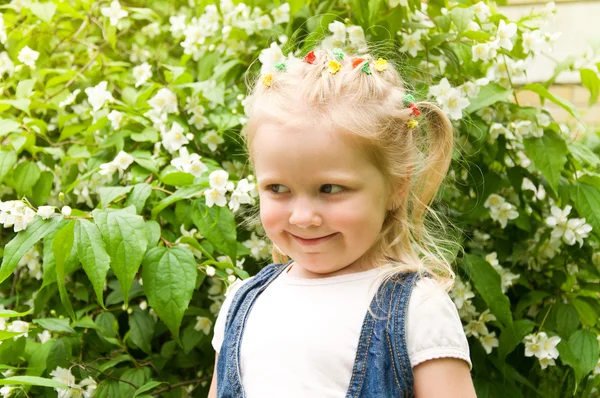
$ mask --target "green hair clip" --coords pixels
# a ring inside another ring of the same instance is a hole
[[[277,70],[281,71],[285,71],[286,68],[286,64],[283,62],[278,62],[274,64],[274,66]]]
[[[339,60],[343,60],[344,58],[344,54],[340,48],[334,48],[332,51],[333,55]]]

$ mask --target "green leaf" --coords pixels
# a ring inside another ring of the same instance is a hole
[[[169,196],[160,201],[152,210],[151,218],[156,219],[157,215],[163,210],[170,205],[178,201],[183,199],[187,199],[198,196],[201,196],[204,191],[208,186],[208,183],[204,183],[200,184],[196,184],[184,187],[179,189]]]
[[[595,368],[600,354],[597,339],[595,334],[588,330],[576,330],[567,341],[561,341],[557,347],[559,351],[561,361],[574,369],[577,383],[580,381]]]
[[[51,22],[57,8],[55,4],[50,2],[45,3],[32,3],[29,7],[32,13],[40,19],[47,23]]]
[[[32,202],[37,206],[45,205],[51,192],[54,176],[53,172],[47,171],[43,171],[40,176],[37,182],[32,189]]]
[[[107,252],[99,230],[95,224],[85,219],[78,219],[75,229],[75,234],[77,238],[77,255],[94,289],[99,303],[104,309],[103,292],[103,288],[110,265],[111,260]]]
[[[470,99],[470,105],[464,110],[468,113],[472,113],[489,106],[494,104],[498,102],[505,102],[513,95],[513,91],[505,88],[495,83],[491,83],[487,85],[482,87],[481,88],[477,97],[473,99]]]
[[[567,340],[571,335],[579,326],[579,317],[576,309],[571,304],[557,303],[556,306],[556,330],[561,337]]]
[[[600,177],[585,175],[572,184],[571,189],[571,194],[575,208],[580,215],[585,218],[587,223],[591,225],[595,234],[600,234]]]
[[[139,396],[141,393],[149,391],[162,384],[164,384],[161,382],[153,381],[151,380],[136,390],[133,396],[134,398]]]
[[[98,188],[98,192],[100,196],[101,200],[101,206],[104,208],[108,206],[112,201],[130,192],[133,188],[133,186],[122,187],[118,186],[113,186],[111,187],[102,187]]]
[[[60,382],[50,379],[32,376],[12,376],[0,380],[0,385],[31,385],[62,389],[69,389],[68,386]]]
[[[0,104],[4,104],[9,105],[26,113],[29,115],[30,114],[29,107],[31,103],[31,100],[27,99],[16,99],[12,100],[8,99],[2,99],[4,100],[0,100]],[[0,131],[2,128],[0,124],[0,126]],[[2,133],[0,133],[1,137]]]
[[[580,142],[574,141],[576,142],[569,143],[568,146],[569,150],[574,157],[578,161],[583,165],[589,165],[596,169],[600,164],[600,157],[595,153],[586,145]]]
[[[130,154],[134,159],[134,161],[143,167],[153,172],[154,173],[158,173],[158,166],[156,162],[148,151],[135,151]]]
[[[21,130],[20,129],[20,123],[16,121],[9,119],[0,119],[0,137],[2,137],[9,134],[10,133]]]
[[[473,19],[474,14],[474,10],[471,8],[454,7],[449,13],[450,17],[452,21],[456,26],[459,32],[463,32],[467,30],[468,25]]]
[[[525,336],[531,332],[535,326],[535,323],[529,320],[523,319],[525,320],[518,320],[513,322],[512,326],[509,326],[503,329],[499,339],[499,344],[498,355],[503,362],[507,355],[511,353],[521,342]]]
[[[37,182],[41,175],[41,171],[36,162],[26,161],[19,164],[16,168],[14,172],[14,187],[20,196],[24,196],[30,194],[31,189]]]
[[[176,339],[179,340],[179,330],[184,313],[188,306],[194,290],[197,271],[195,259],[190,251],[181,247],[167,248],[160,246],[149,250],[144,259],[142,270],[143,286],[150,305],[159,317],[167,326]]]
[[[161,175],[160,179],[164,184],[178,187],[185,186],[193,184],[194,180],[194,176],[188,173],[182,172],[172,172],[167,174]]]
[[[21,317],[25,316],[29,314],[33,311],[33,307],[29,310],[24,312],[18,312],[11,310],[0,310],[0,318],[20,317]]]
[[[579,316],[578,322],[580,318],[586,326],[592,327],[597,324],[600,314],[598,314],[592,305],[588,301],[593,299],[583,297],[573,299],[572,302]]]
[[[501,288],[501,280],[499,275],[489,263],[476,255],[466,254],[461,263],[462,268],[473,283],[475,287],[492,312],[505,327],[510,327],[513,322],[510,307],[510,302],[507,296],[502,293]]]
[[[201,200],[195,200],[192,206],[192,219],[201,234],[222,253],[229,256],[233,262],[236,258],[237,242],[236,225],[234,215],[228,208],[216,206],[210,207],[206,206]]]
[[[25,359],[27,360],[28,364],[28,368],[26,372],[27,376],[41,376],[47,368],[47,359],[51,349],[54,344],[54,340],[50,340],[42,344],[36,344],[30,349],[30,344],[26,345]]]
[[[0,269],[0,283],[7,279],[12,273],[19,261],[33,246],[36,243],[46,235],[50,233],[56,229],[62,221],[62,217],[54,217],[47,220],[36,217],[28,226],[24,231],[20,231],[5,247],[3,260]]]
[[[133,185],[133,189],[128,196],[125,202],[124,207],[135,206],[137,214],[141,214],[147,199],[151,195],[152,191],[152,186],[148,184],[144,183]]]
[[[151,343],[155,327],[155,322],[151,315],[146,311],[136,308],[129,317],[129,323],[130,331],[129,338],[136,346],[149,355],[152,355]]]
[[[0,341],[11,339],[24,334],[23,332],[11,332],[3,330],[0,330]]]
[[[150,220],[145,223],[147,231],[148,243],[149,247],[153,247],[157,245],[159,240],[161,236],[161,228],[159,223],[153,220]]]
[[[553,131],[547,130],[541,138],[528,138],[523,140],[526,154],[533,162],[536,168],[540,170],[549,183],[554,192],[557,193],[561,173],[567,160],[568,149],[564,140],[557,134]]]
[[[52,332],[72,334],[76,334],[76,332],[69,324],[69,319],[63,318],[64,319],[54,318],[40,318],[38,319],[33,319],[33,323],[40,325],[43,328],[48,330]]]
[[[535,92],[539,95],[543,103],[543,99],[547,99],[563,108],[564,109],[575,118],[582,122],[580,115],[575,106],[569,102],[565,100],[558,98],[548,91],[545,87],[538,83],[534,83],[523,86],[522,90],[527,90]]]
[[[27,79],[29,80],[25,80],[19,81],[16,92],[16,98],[20,99],[27,98],[31,96],[36,79]]]
[[[582,84],[585,87],[590,91],[590,96],[588,105],[591,106],[597,102],[600,91],[600,79],[598,75],[594,70],[587,68],[580,69],[580,73]]]
[[[52,251],[53,251],[56,264],[56,275],[60,298],[63,304],[73,320],[76,319],[69,296],[67,293],[65,286],[65,278],[66,274],[65,265],[73,247],[74,241],[74,234],[75,220],[71,220],[57,232],[52,242]]]
[[[122,290],[125,304],[128,302],[129,293],[134,278],[144,257],[147,247],[147,234],[143,218],[135,214],[135,208],[132,206],[127,208],[115,210],[110,209],[104,210],[95,210],[92,212],[95,223],[99,229],[106,246],[107,252],[111,260],[111,267],[120,283]]]
[[[130,136],[131,139],[137,142],[154,142],[158,141],[158,131],[152,127],[148,127],[145,129],[140,133],[132,133]]]
[[[3,179],[16,163],[17,160],[17,156],[15,152],[11,150],[0,150],[0,183],[2,183]]]

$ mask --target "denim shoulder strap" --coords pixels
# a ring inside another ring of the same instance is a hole
[[[278,276],[284,271],[288,264],[272,264],[265,267],[256,274],[253,279],[241,286],[234,296],[229,308],[224,329],[224,340],[219,353],[217,364],[217,394],[218,398],[229,397],[245,397],[241,379],[240,354],[240,344],[247,316],[254,303],[257,296]]]
[[[358,346],[351,380],[346,398],[366,397],[370,398],[399,397],[413,397],[413,375],[409,357],[406,339],[406,316],[411,292],[418,277],[418,273],[401,273],[394,276],[381,285],[371,303],[370,308],[375,317],[369,312],[365,315]]]

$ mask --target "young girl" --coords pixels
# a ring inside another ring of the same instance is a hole
[[[262,75],[249,96],[248,122],[244,130],[259,189],[260,219],[279,256],[290,260],[272,264],[230,289],[215,325],[213,345],[218,355],[209,397],[287,398],[292,397],[476,397],[470,375],[469,348],[457,311],[445,290],[454,276],[436,233],[429,231],[433,210],[429,207],[448,169],[453,149],[453,136],[449,120],[434,104],[416,101],[404,89],[401,79],[390,62],[366,55],[352,56],[340,50],[318,49],[301,58],[290,57],[274,65],[272,73]]]

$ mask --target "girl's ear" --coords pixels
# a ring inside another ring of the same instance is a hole
[[[403,184],[399,187],[393,187],[388,199],[388,202],[386,206],[386,210],[392,211],[396,209],[399,205],[398,200],[405,201],[406,197],[408,193],[412,176],[412,167],[411,167],[407,176]]]

